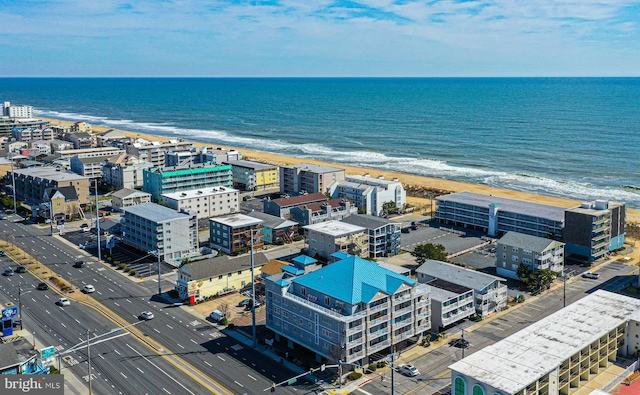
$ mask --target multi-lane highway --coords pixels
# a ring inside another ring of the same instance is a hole
[[[138,323],[140,312],[148,310],[156,314],[154,319],[136,326],[134,331],[147,346],[131,335],[96,345],[96,359],[92,348],[92,364],[96,364],[98,381],[104,375],[103,384],[112,388],[111,393],[190,393],[203,393],[202,386],[216,393],[260,393],[274,382],[280,382],[294,375],[284,367],[232,338],[226,336],[208,323],[197,319],[183,308],[170,306],[152,298],[158,283],[151,281],[139,283],[91,259],[82,269],[73,268],[71,264],[77,259],[79,251],[55,237],[48,236],[48,230],[9,221],[0,221],[0,238],[14,243],[24,250],[35,255],[40,262],[79,288],[91,283],[97,291],[89,296],[77,291],[70,295],[71,306],[60,308],[54,305],[56,298],[49,290],[39,294],[34,290],[23,298],[23,303],[39,327],[45,326],[52,331],[51,344],[68,347],[85,339],[87,329],[96,334],[104,333],[117,325],[108,318],[115,318],[116,322]],[[279,392],[307,392],[316,388],[312,385],[301,382],[296,386],[281,388]],[[33,296],[35,307],[27,306],[25,298]],[[19,277],[2,279],[15,285]],[[77,360],[86,360],[86,356],[79,351]],[[54,316],[65,318],[57,324]],[[133,380],[139,386],[132,390]],[[126,383],[127,391],[120,389]],[[23,274],[25,281],[30,274]],[[75,369],[66,365],[63,369]],[[82,371],[79,376],[87,376]]]

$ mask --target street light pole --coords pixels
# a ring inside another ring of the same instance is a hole
[[[462,346],[462,359],[464,359],[465,344],[464,339],[464,329],[461,329]]]
[[[157,252],[158,278],[158,293],[159,297],[162,293],[161,288],[161,258],[160,251],[159,249],[155,252]]]
[[[252,326],[253,348],[257,348],[256,322],[255,306],[256,304],[255,286],[254,271],[254,253],[253,230],[253,226],[250,229],[250,238],[251,236],[250,245],[251,250],[250,253],[251,274],[252,294],[252,300],[251,304],[252,308]]]
[[[53,236],[53,210],[52,201],[50,201],[49,204],[49,213],[50,231],[50,236]]]

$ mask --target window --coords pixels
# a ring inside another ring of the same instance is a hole
[[[464,380],[460,377],[457,377],[454,382],[454,395],[466,395],[466,384]]]
[[[326,296],[325,295],[324,303],[325,301],[325,305],[329,306],[330,304],[330,297]]]
[[[519,259],[518,256],[512,256],[512,261],[514,262],[518,262]]]
[[[513,253],[517,253],[519,252],[519,248],[517,247],[513,247],[512,250]],[[474,390],[475,392],[475,388],[474,386]]]
[[[475,395],[484,395],[484,390],[479,385],[475,385],[473,388],[473,390],[472,394]]]
[[[302,296],[306,296],[306,289],[305,287],[301,287],[301,294]]]

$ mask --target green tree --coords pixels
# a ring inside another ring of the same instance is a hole
[[[382,206],[383,212],[386,214],[394,214],[398,212],[398,208],[395,202],[391,201],[387,202],[384,202]]]
[[[447,254],[443,245],[439,244],[426,243],[426,244],[417,245],[414,250],[411,254],[416,260],[417,264],[423,264],[426,260],[430,259],[442,261],[447,261]]]
[[[522,263],[518,266],[516,273],[516,274],[520,280],[526,284],[528,284],[528,282],[532,273],[532,271],[529,265]]]
[[[530,279],[529,286],[534,289],[542,289],[546,288],[555,281],[556,275],[555,273],[548,269],[542,269],[536,271],[530,275]]]

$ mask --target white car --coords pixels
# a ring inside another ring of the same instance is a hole
[[[60,306],[62,307],[66,306],[70,306],[70,302],[67,298],[62,297],[61,299],[60,297],[56,303]]]
[[[411,364],[400,364],[396,367],[398,372],[407,376],[414,377],[420,374],[419,370]]]
[[[95,287],[92,285],[85,285],[83,288],[83,292],[87,293],[91,293],[95,292]]]
[[[143,320],[150,320],[154,318],[154,314],[152,312],[148,311],[145,311],[141,313],[139,317]]]
[[[583,279],[584,278],[591,279],[598,279],[600,275],[599,273],[590,272],[586,272],[582,274]]]

